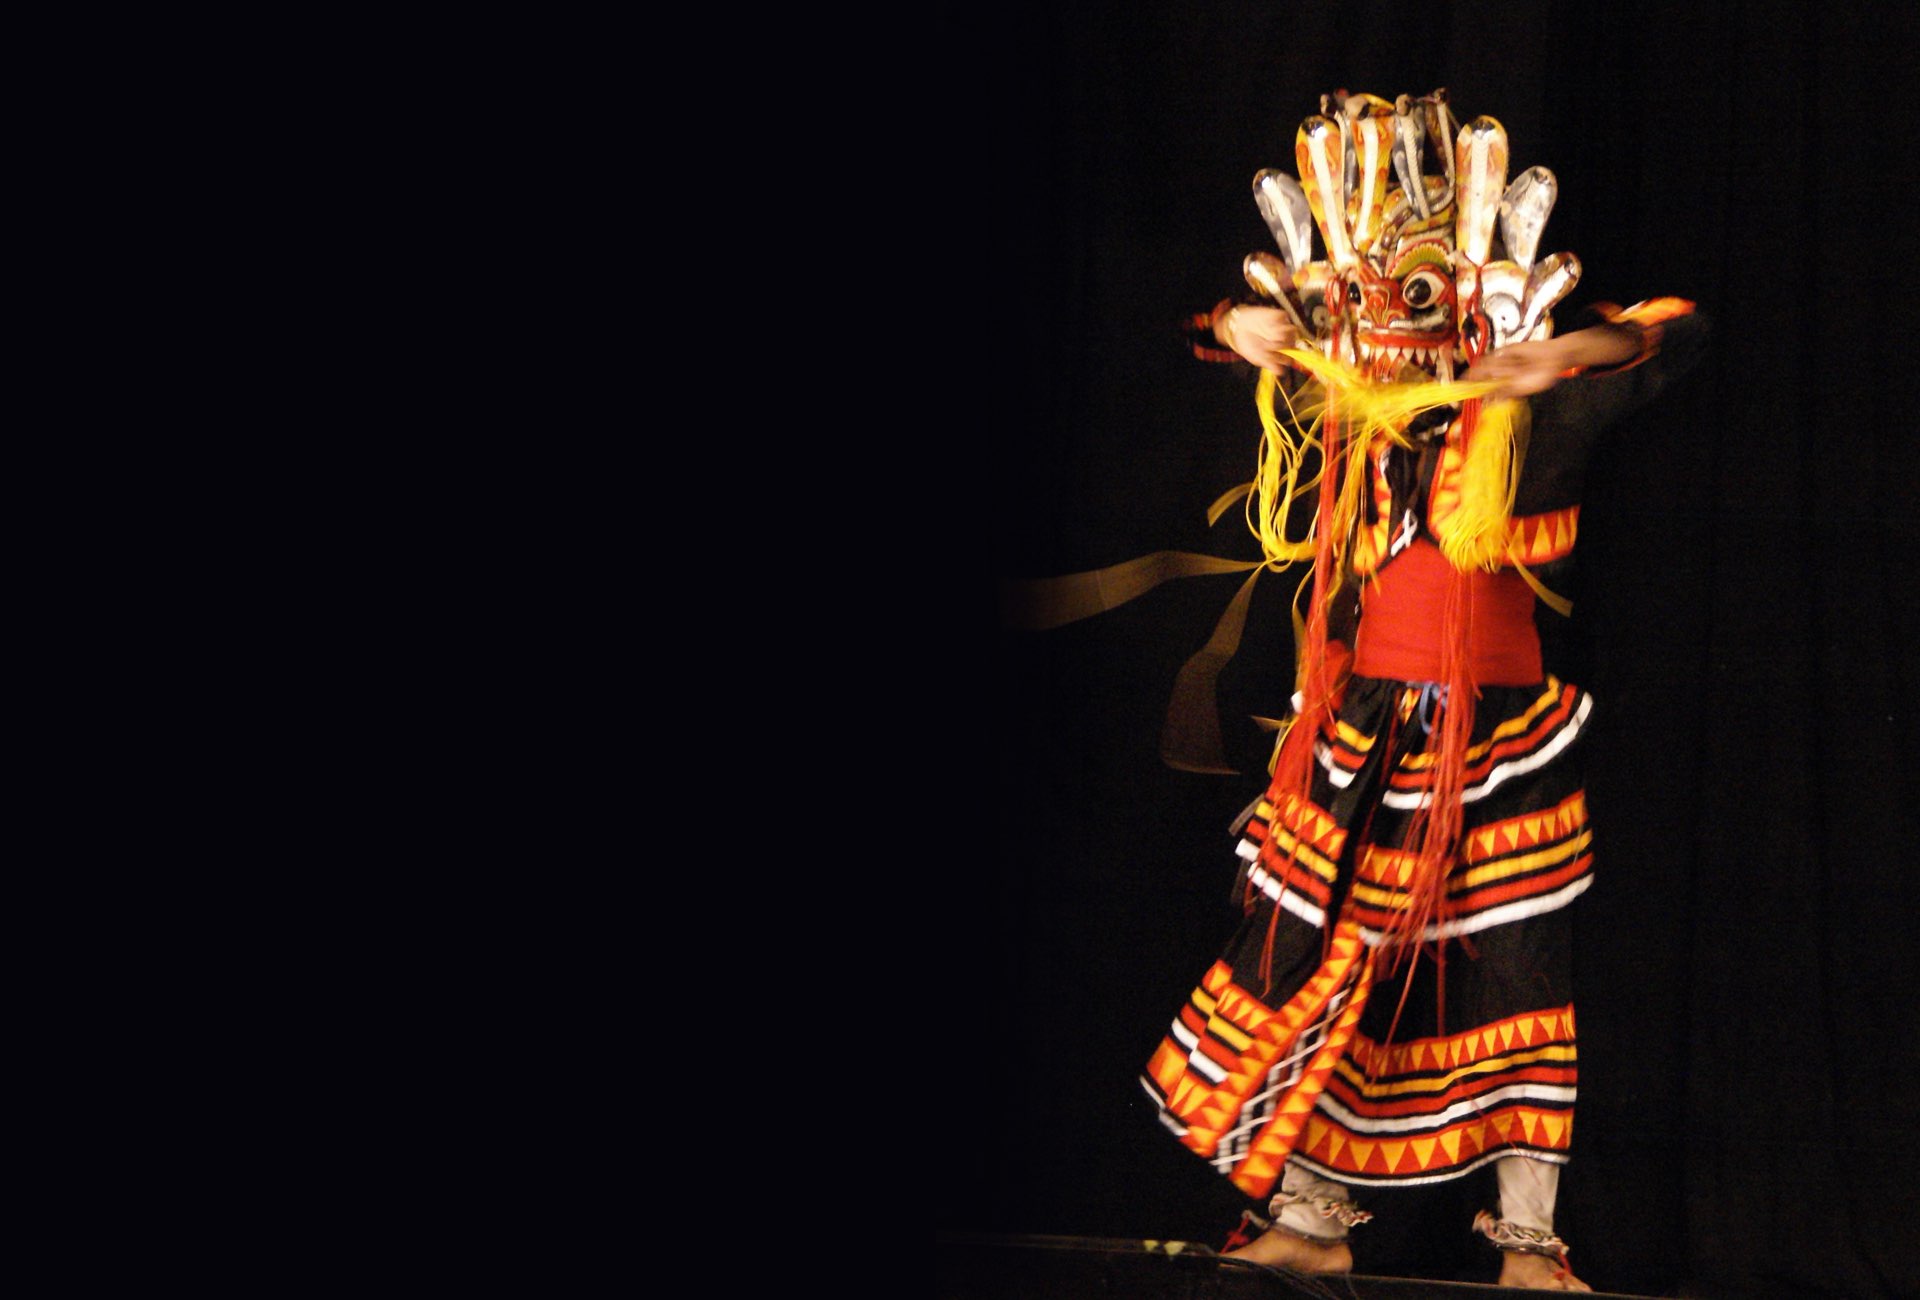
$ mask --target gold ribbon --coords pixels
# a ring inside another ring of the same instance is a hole
[[[1222,614],[1208,643],[1186,661],[1177,675],[1163,726],[1161,745],[1162,761],[1175,769],[1199,773],[1233,775],[1239,772],[1226,759],[1219,719],[1217,679],[1221,669],[1237,654],[1260,565],[1248,564],[1253,569]]]
[[[1184,551],[1161,551],[1105,568],[1049,578],[1003,581],[1000,595],[1002,624],[1017,630],[1048,630],[1114,609],[1175,578],[1246,571],[1260,567],[1263,561],[1238,561]]]
[[[1235,560],[1183,551],[1161,551],[1105,568],[1045,579],[1003,582],[1001,589],[1002,624],[1017,630],[1048,630],[1110,610],[1176,578],[1244,572],[1248,575],[1220,617],[1208,642],[1185,662],[1176,678],[1163,725],[1160,757],[1169,766],[1189,772],[1230,775],[1239,773],[1225,757],[1217,701],[1217,675],[1239,650],[1254,585],[1265,562]],[[1247,490],[1243,487],[1223,495],[1215,504],[1216,513]]]
[[[1560,615],[1570,618],[1573,607],[1572,602],[1547,588],[1527,567],[1516,560],[1508,559],[1511,565],[1527,583],[1539,599]]]

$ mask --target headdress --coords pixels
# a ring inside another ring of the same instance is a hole
[[[1581,264],[1570,252],[1537,257],[1540,238],[1557,196],[1557,180],[1545,166],[1530,167],[1508,184],[1508,144],[1504,128],[1492,117],[1480,116],[1457,130],[1443,89],[1390,102],[1371,95],[1323,95],[1321,113],[1305,119],[1296,135],[1297,178],[1277,169],[1261,170],[1254,179],[1254,198],[1280,253],[1253,253],[1243,267],[1254,292],[1291,312],[1315,350],[1378,381],[1399,378],[1409,365],[1429,377],[1450,380],[1482,352],[1517,341],[1551,335],[1551,310],[1577,283]],[[1324,257],[1311,258],[1314,229],[1318,230]]]

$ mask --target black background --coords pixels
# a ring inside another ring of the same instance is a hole
[[[1221,679],[1221,724],[1240,777],[1180,773],[1159,761],[1161,717],[1178,667],[1205,642],[1239,577],[1184,578],[1099,617],[1044,633],[996,626],[1000,584],[1093,569],[1164,549],[1252,559],[1259,552],[1236,510],[1209,529],[1205,506],[1250,474],[1259,433],[1249,375],[1193,360],[1176,333],[1179,319],[1239,290],[1243,255],[1273,246],[1250,196],[1256,169],[1291,166],[1295,130],[1327,91],[1421,94],[1445,86],[1459,120],[1490,113],[1508,129],[1511,171],[1546,164],[1561,186],[1540,250],[1576,252],[1586,272],[1558,319],[1595,300],[1690,297],[1715,319],[1714,349],[1691,377],[1603,443],[1588,480],[1571,619],[1551,632],[1550,665],[1598,697],[1586,760],[1600,875],[1575,909],[1582,1094],[1558,1224],[1588,1282],[1651,1294],[1880,1296],[1920,1291],[1920,1236],[1910,1190],[1920,1171],[1920,1055],[1915,1048],[1915,596],[1914,225],[1914,7],[1751,3],[1209,5],[1113,6],[1057,2],[997,14],[949,9],[937,82],[950,146],[915,188],[956,224],[945,251],[965,363],[940,399],[958,418],[955,464],[980,480],[960,516],[984,649],[967,674],[989,704],[957,719],[987,757],[963,798],[961,848],[944,884],[934,1169],[941,1229],[1222,1241],[1244,1201],[1160,1129],[1135,1077],[1234,922],[1230,819],[1260,787],[1267,742],[1249,717],[1284,713],[1292,661],[1285,580],[1261,580],[1245,645]],[[1473,1209],[1493,1205],[1491,1171],[1436,1190],[1369,1197],[1378,1219],[1354,1234],[1359,1271],[1491,1281],[1496,1255],[1465,1231]]]

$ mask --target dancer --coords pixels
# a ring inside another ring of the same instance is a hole
[[[1258,399],[1266,435],[1247,510],[1271,569],[1301,571],[1294,705],[1265,790],[1236,823],[1245,917],[1179,1013],[1141,1079],[1166,1126],[1257,1203],[1244,1220],[1258,1232],[1229,1253],[1256,1262],[1330,1274],[1352,1269],[1348,1230],[1370,1218],[1352,1189],[1432,1184],[1497,1163],[1498,1207],[1473,1224],[1502,1253],[1501,1285],[1584,1291],[1553,1224],[1558,1178],[1570,1152],[1577,1069],[1569,904],[1592,882],[1593,840],[1576,759],[1593,700],[1543,666],[1535,605],[1568,608],[1556,591],[1575,545],[1585,464],[1598,436],[1689,366],[1704,344],[1703,320],[1681,299],[1594,308],[1594,323],[1558,336],[1550,313],[1580,277],[1572,254],[1537,255],[1558,182],[1541,166],[1508,181],[1505,130],[1488,116],[1456,128],[1444,91],[1417,98],[1334,94],[1299,128],[1295,175],[1267,170],[1255,178],[1255,197],[1280,249],[1247,258],[1248,295],[1195,318],[1197,353],[1260,367]]]

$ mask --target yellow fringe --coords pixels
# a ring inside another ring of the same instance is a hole
[[[1306,533],[1298,541],[1287,536],[1287,526],[1294,504],[1319,484],[1318,474],[1303,484],[1298,480],[1308,451],[1319,451],[1319,418],[1296,405],[1279,386],[1277,372],[1262,369],[1255,397],[1264,432],[1256,463],[1253,491],[1248,495],[1246,507],[1250,529],[1259,540],[1270,568],[1278,569],[1313,554],[1310,511]],[[1289,420],[1283,424],[1274,408],[1275,393],[1288,405]]]
[[[1528,407],[1521,401],[1503,401],[1481,407],[1460,476],[1460,501],[1456,510],[1434,524],[1443,554],[1457,570],[1495,570],[1505,560],[1509,541],[1509,523],[1518,483],[1520,456],[1516,454],[1516,442],[1523,445],[1529,425]]]
[[[1296,506],[1319,486],[1325,465],[1303,482],[1301,477],[1308,454],[1325,452],[1323,423],[1329,396],[1347,435],[1332,520],[1334,552],[1343,563],[1365,492],[1369,448],[1380,438],[1408,447],[1403,430],[1415,416],[1432,409],[1483,397],[1498,385],[1493,381],[1375,383],[1357,369],[1305,348],[1294,348],[1283,353],[1312,378],[1300,396],[1288,397],[1275,370],[1262,370],[1255,398],[1265,432],[1247,505],[1249,527],[1260,541],[1269,568],[1278,569],[1313,556],[1317,523],[1312,505],[1295,521]],[[1495,567],[1505,553],[1507,522],[1517,481],[1514,435],[1524,437],[1525,405],[1504,401],[1483,408],[1465,468],[1461,506],[1446,523],[1443,550],[1456,567]],[[1289,419],[1281,421],[1275,408],[1275,394],[1286,404]]]
[[[1368,378],[1362,371],[1306,348],[1285,349],[1283,354],[1312,376],[1322,390],[1334,393],[1340,418],[1367,434],[1388,433],[1405,445],[1398,433],[1416,414],[1483,396],[1497,387],[1497,381],[1453,381],[1425,380],[1411,383],[1377,382]],[[1312,406],[1310,414],[1318,415],[1325,408],[1323,399]]]

